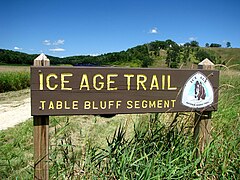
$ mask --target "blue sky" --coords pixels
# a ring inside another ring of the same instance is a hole
[[[202,47],[207,43],[218,43],[225,47],[227,41],[231,42],[232,47],[240,47],[240,0],[164,0],[79,0],[7,0],[1,2],[0,11],[1,22],[0,23],[0,48],[14,50],[34,54],[38,54],[42,52],[46,54],[60,57],[76,55],[94,55],[125,50],[135,46],[157,40],[162,40],[171,39],[179,44],[189,42],[195,40],[199,42]]]

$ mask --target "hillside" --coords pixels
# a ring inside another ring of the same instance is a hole
[[[63,58],[55,57],[47,55],[47,56],[50,60],[52,65],[66,64],[75,65],[97,65],[95,66],[111,65],[137,67],[147,67],[152,64],[153,60],[148,54],[148,50],[146,45],[141,45],[129,49],[126,51],[116,52],[104,54],[97,56],[72,56]],[[39,55],[33,54],[31,55],[24,53],[8,50],[0,49],[0,64],[4,65],[6,64],[33,65],[33,60]]]
[[[85,66],[84,65],[90,66],[89,65],[101,66],[110,65],[118,66],[141,67],[147,67],[151,66],[158,67],[166,67],[177,68],[182,65],[187,65],[196,64],[203,60],[203,59],[208,58],[216,64],[222,64],[232,68],[240,70],[240,48],[207,48],[199,47],[198,44],[191,42],[192,43],[187,43],[182,46],[171,40],[167,40],[165,41],[156,41],[130,48],[125,51],[109,53],[96,56],[73,56],[62,58],[50,56],[47,55],[50,60],[52,65],[65,64]],[[35,54],[29,54],[8,50],[0,49],[0,64],[11,64],[28,65],[32,65],[33,60],[38,56]]]
[[[39,55],[37,54],[29,54],[16,51],[1,49],[0,50],[0,65],[18,65],[31,65],[33,64],[33,60]],[[47,57],[53,62],[56,61],[61,58],[50,56]]]
[[[234,67],[232,68],[240,70],[240,48],[205,48],[208,50],[215,52],[217,56],[219,56],[221,60],[222,64],[223,64],[229,67]]]

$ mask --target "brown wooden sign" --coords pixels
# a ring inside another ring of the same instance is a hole
[[[134,68],[117,68],[95,67],[31,67],[31,111],[33,116],[40,115],[72,115],[95,114],[109,114],[132,113],[159,112],[175,112],[200,111],[202,110],[211,111],[217,110],[218,94],[219,71],[213,70],[190,70],[168,69]]]

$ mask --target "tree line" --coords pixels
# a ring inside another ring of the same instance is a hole
[[[65,64],[83,66],[104,66],[113,65],[120,66],[147,67],[152,65],[154,61],[159,59],[159,56],[163,58],[167,66],[171,68],[177,68],[180,64],[189,62],[193,63],[197,63],[201,61],[206,58],[208,58],[215,63],[220,59],[214,53],[207,49],[199,47],[199,42],[195,41],[188,42],[182,45],[180,45],[173,41],[169,39],[165,41],[155,41],[145,44],[130,48],[125,51],[108,53],[97,56],[83,55],[85,56],[73,56],[61,58],[47,55],[50,60],[52,65]],[[13,64],[32,65],[34,59],[39,55],[35,54],[29,54],[8,50],[0,49],[0,64]],[[216,45],[212,44],[211,43],[212,47],[216,47]]]
[[[153,59],[150,56],[148,52],[147,45],[140,45],[133,48],[131,48],[126,51],[116,52],[103,54],[98,56],[73,56],[61,58],[47,55],[47,56],[50,60],[52,65],[64,64],[75,65],[93,65],[97,66],[112,65],[126,65],[143,67],[147,67],[153,63]],[[0,64],[12,64],[27,65],[31,65],[33,64],[33,60],[39,55],[35,54],[32,54],[32,55],[24,53],[8,50],[0,49]]]

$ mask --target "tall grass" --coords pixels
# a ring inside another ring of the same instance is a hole
[[[195,158],[196,149],[194,145],[194,142],[189,134],[191,132],[180,132],[176,125],[169,127],[167,127],[158,120],[153,123],[144,123],[136,125],[134,129],[134,137],[131,139],[125,139],[125,131],[124,127],[120,125],[116,130],[112,138],[107,140],[108,142],[108,146],[100,151],[94,150],[95,153],[90,152],[89,154],[91,159],[90,164],[86,165],[86,173],[82,176],[85,178],[95,179],[99,178],[104,179],[160,179],[167,178],[171,179],[178,178],[195,178],[198,176],[193,172],[197,170],[197,160]]]
[[[20,72],[0,72],[0,93],[11,91],[14,91],[24,89],[30,86],[30,73],[28,72],[22,71]]]
[[[32,123],[31,121],[27,121],[26,123],[20,125],[15,128],[12,128],[7,131],[0,131],[0,179],[31,179],[33,176],[33,141],[32,127]]]

